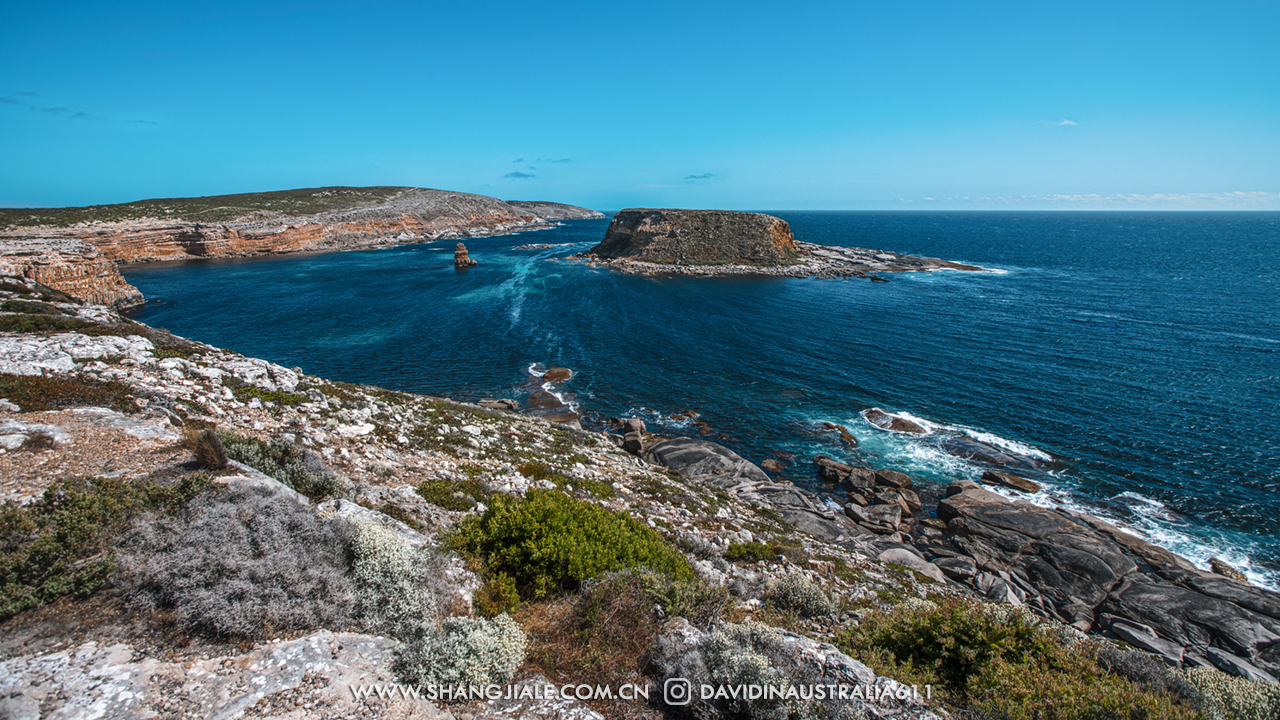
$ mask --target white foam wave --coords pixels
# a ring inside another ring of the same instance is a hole
[[[550,382],[545,382],[541,385],[541,389],[554,397],[562,404],[568,407],[575,412],[579,411],[577,403],[566,399],[563,394],[554,390],[554,385]]]
[[[536,369],[539,365],[539,363],[535,362],[531,363],[527,370],[529,374],[535,377],[542,377],[545,375],[545,371],[540,371]]]
[[[1006,450],[1018,455],[1045,461],[1052,461],[1052,456],[1031,445],[990,433],[963,426],[949,426],[949,429],[954,429],[979,442]]]

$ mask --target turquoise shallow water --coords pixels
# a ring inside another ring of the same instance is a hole
[[[459,274],[452,267],[452,242],[362,252],[127,267],[124,275],[151,299],[137,319],[198,339],[333,378],[461,398],[520,395],[531,363],[569,366],[580,373],[564,387],[592,424],[612,415],[638,413],[670,434],[697,431],[671,414],[694,409],[728,444],[752,460],[795,457],[783,470],[795,482],[814,483],[810,459],[816,452],[903,470],[935,483],[979,475],[985,463],[964,455],[1002,450],[1047,486],[1034,501],[1075,507],[1107,516],[1200,563],[1214,554],[1236,564],[1264,586],[1280,587],[1280,227],[1277,213],[779,213],[803,240],[942,257],[1004,270],[999,274],[953,273],[895,275],[889,284],[860,280],[640,278],[596,270],[560,258],[598,242],[608,221],[571,221],[553,230],[466,241],[479,267]],[[909,414],[935,430],[924,438],[880,431],[858,415],[868,406]],[[861,442],[855,452],[816,428],[824,421],[845,423]],[[533,242],[554,244],[551,249],[517,250]]]

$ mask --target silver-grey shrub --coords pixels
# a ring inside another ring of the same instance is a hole
[[[750,622],[743,624],[723,624],[711,633],[698,635],[696,642],[659,642],[654,649],[651,658],[660,675],[660,683],[672,678],[685,678],[695,690],[703,685],[718,686],[767,686],[785,689],[791,685],[812,685],[821,681],[815,671],[800,662],[795,648],[774,628],[759,623]],[[791,717],[838,717],[847,710],[846,704],[828,703],[826,707],[819,707],[811,701],[766,697],[753,700],[728,698],[703,700],[696,696],[687,710],[697,717],[739,717],[778,720]]]
[[[191,502],[176,519],[148,516],[140,520],[120,544],[118,581],[128,602],[137,607],[170,608],[180,624],[217,634],[261,639],[281,631],[347,627],[353,622],[357,593],[351,573],[350,547],[353,529],[345,520],[322,520],[282,492],[265,487],[239,486],[204,495]]]
[[[1280,686],[1261,680],[1252,680],[1228,675],[1213,668],[1197,667],[1179,673],[1209,698],[1213,708],[1206,715],[1212,718],[1219,717],[1235,720],[1274,720],[1280,717]]]
[[[352,542],[354,575],[360,589],[359,614],[367,630],[409,641],[419,638],[436,627],[437,603],[429,579],[439,575],[429,565],[427,553],[419,551],[390,530],[372,522],[357,522]]]
[[[825,616],[834,613],[837,608],[827,595],[818,586],[814,584],[802,573],[791,573],[777,580],[770,582],[766,589],[766,597],[777,607],[785,611],[794,611],[803,617],[810,618]]]
[[[492,619],[457,617],[444,620],[439,628],[428,632],[416,640],[401,645],[396,652],[395,671],[399,679],[406,684],[449,686],[464,685],[477,686],[505,684],[524,661],[528,640],[519,626],[505,613]]]
[[[230,458],[263,472],[302,494],[316,500],[321,500],[333,497],[349,497],[354,489],[350,480],[334,473],[326,467],[316,454],[309,452],[282,438],[273,438],[267,442],[228,433],[218,433],[220,438]]]

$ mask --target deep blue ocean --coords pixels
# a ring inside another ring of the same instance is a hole
[[[452,268],[453,240],[370,251],[125,267],[123,274],[151,300],[135,317],[179,334],[331,378],[457,398],[518,397],[530,389],[529,366],[569,366],[579,374],[562,387],[592,429],[608,416],[642,415],[654,430],[695,436],[700,429],[670,415],[693,409],[720,440],[753,461],[781,457],[786,478],[816,484],[810,458],[818,453],[901,470],[936,484],[980,475],[983,465],[963,452],[977,440],[1039,468],[1029,474],[1047,487],[1032,500],[1101,514],[1201,564],[1216,555],[1241,568],[1258,584],[1280,589],[1280,213],[972,213],[774,212],[791,224],[797,238],[818,243],[862,246],[974,263],[1003,273],[891,274],[889,284],[863,280],[646,278],[593,269],[562,259],[601,240],[608,220],[574,220],[550,230],[465,241],[480,266],[461,273]],[[869,406],[909,415],[934,431],[923,437],[879,430],[858,414]],[[847,450],[821,422],[845,423],[861,443]],[[552,243],[551,249],[517,250],[525,243]]]

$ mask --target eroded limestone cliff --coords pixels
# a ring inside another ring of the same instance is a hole
[[[143,296],[119,276],[112,263],[164,261],[203,257],[226,257],[311,251],[351,250],[378,246],[498,234],[545,227],[557,220],[603,216],[585,208],[546,202],[507,202],[487,196],[418,188],[343,188],[339,187],[195,198],[166,199],[84,208],[0,210],[0,258],[9,272],[24,275],[88,301],[118,306],[140,302]]]

